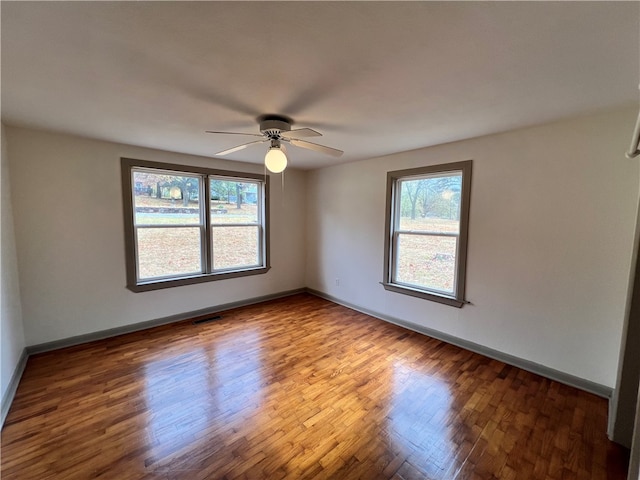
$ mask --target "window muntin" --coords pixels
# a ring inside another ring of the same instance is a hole
[[[387,289],[460,307],[464,302],[464,278],[466,259],[471,161],[392,172],[388,173],[386,237],[385,246],[386,256],[383,286]]]
[[[127,287],[135,292],[261,273],[268,271],[268,185],[266,176],[127,159],[122,159],[127,261]]]

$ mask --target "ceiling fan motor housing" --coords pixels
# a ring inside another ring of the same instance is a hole
[[[270,138],[277,138],[281,132],[286,132],[291,130],[291,124],[285,120],[277,119],[265,119],[260,122],[260,130],[262,133]]]

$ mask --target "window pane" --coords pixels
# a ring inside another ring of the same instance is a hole
[[[398,234],[396,281],[432,290],[436,290],[453,294],[455,285],[455,274],[457,243],[457,237],[450,237],[404,234]]]
[[[258,223],[259,219],[258,209],[259,197],[259,183],[243,181],[233,181],[211,177],[210,182],[211,208],[211,220],[212,224],[235,224]]]
[[[456,173],[399,181],[400,194],[399,217],[399,230],[438,232],[459,232],[459,226],[461,199],[462,175],[460,171]]]
[[[136,225],[181,224],[200,224],[199,178],[190,176],[183,176],[151,173],[145,170],[133,171],[133,185],[135,220]]]
[[[172,275],[176,276],[188,274],[201,273],[201,231],[199,227],[180,227],[176,228],[137,228],[138,276],[142,279]]]
[[[213,264],[214,270],[224,269],[234,267],[246,267],[257,266],[259,263],[259,228],[256,226],[244,226],[242,227],[217,227],[212,229],[213,243]]]

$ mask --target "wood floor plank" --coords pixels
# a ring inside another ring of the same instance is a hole
[[[186,321],[30,357],[2,432],[1,478],[6,479],[87,479],[92,478],[144,480],[215,479],[428,479],[437,480],[504,479],[625,479],[628,452],[606,439],[607,401],[595,396],[404,329],[307,294],[223,312],[220,320],[196,325]]]

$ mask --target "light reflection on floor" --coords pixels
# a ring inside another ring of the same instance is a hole
[[[411,365],[400,362],[393,362],[393,380],[394,386],[388,417],[388,427],[389,437],[394,443],[395,448],[408,454],[415,465],[433,473],[436,477],[450,466],[456,446],[452,441],[453,434],[451,416],[455,414],[452,409],[452,397],[448,384],[444,381]]]
[[[150,461],[158,466],[183,449],[193,452],[205,446],[197,444],[206,442],[216,430],[233,428],[233,424],[244,421],[242,415],[259,408],[262,400],[260,389],[262,378],[261,346],[259,330],[247,330],[236,334],[222,334],[223,340],[218,340],[215,347],[197,349],[187,354],[174,356],[164,356],[160,359],[145,364],[145,399],[148,411],[146,433],[150,443],[153,447]],[[190,386],[184,389],[185,382]]]

